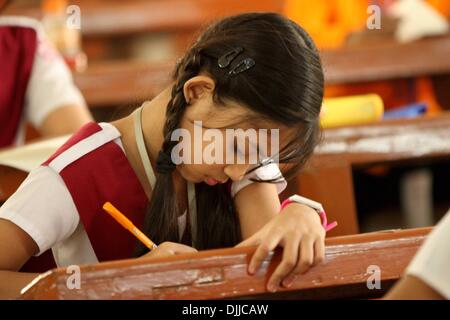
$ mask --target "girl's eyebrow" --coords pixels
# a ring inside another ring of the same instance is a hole
[[[239,129],[239,127],[238,125],[248,122],[248,119],[244,117],[243,119],[233,122],[227,124],[221,127],[209,127],[204,125],[204,121],[202,120],[196,120],[188,119],[188,120],[191,124],[196,125],[196,122],[201,121],[202,123],[202,127],[208,129]]]
[[[195,126],[198,126],[202,128],[209,129],[225,129],[228,127],[221,127],[215,128],[206,126],[203,124],[203,120],[201,126],[200,126],[196,123],[199,121],[195,120],[190,120],[189,118],[189,122]]]
[[[232,129],[234,128],[226,127],[220,127],[216,128],[205,126],[202,122],[201,128],[210,129]],[[259,156],[261,151],[260,144],[258,143],[256,143],[256,151],[258,156]],[[194,126],[198,126],[197,121],[193,121],[189,119],[189,123],[190,121]],[[237,145],[237,140],[236,142],[237,137],[235,135],[234,138],[234,145]],[[251,146],[254,150],[255,148],[255,143],[254,142]],[[242,123],[244,121],[239,121],[241,122],[237,122],[236,124]]]

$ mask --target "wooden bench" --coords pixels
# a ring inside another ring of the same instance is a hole
[[[49,271],[33,281],[22,296],[22,299],[224,299],[235,298],[296,299],[380,298],[402,274],[428,233],[431,229],[415,229],[417,230],[390,231],[328,239],[325,262],[299,277],[290,289],[283,289],[276,293],[268,293],[265,288],[268,279],[280,261],[281,253],[279,249],[267,258],[258,272],[253,277],[247,274],[248,265],[255,247],[222,249],[177,256],[150,261],[138,259],[108,262],[80,267],[80,277],[81,281],[79,289],[69,289],[66,284],[73,271],[62,268]],[[366,283],[371,281],[372,271],[378,272],[381,288],[371,290]]]

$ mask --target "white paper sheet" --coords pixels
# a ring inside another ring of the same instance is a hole
[[[14,168],[27,172],[29,172],[47,160],[70,136],[69,135],[59,137],[45,140],[18,147],[6,149],[0,152],[0,165],[8,166]]]

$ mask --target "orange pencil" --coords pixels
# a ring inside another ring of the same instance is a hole
[[[124,215],[116,208],[109,202],[106,202],[102,208],[107,212],[120,224],[126,229],[136,236],[141,242],[151,250],[157,248],[157,245],[153,242],[143,233]]]

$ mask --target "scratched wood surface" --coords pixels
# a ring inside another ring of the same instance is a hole
[[[399,278],[431,229],[415,229],[417,230],[390,231],[328,239],[326,251],[326,261],[298,278],[290,289],[283,289],[278,293],[268,293],[265,289],[266,282],[280,260],[281,254],[279,250],[265,260],[260,270],[253,277],[247,274],[248,263],[255,247],[214,250],[154,260],[126,260],[81,266],[81,280],[80,289],[68,289],[66,284],[70,274],[63,268],[53,270],[39,277],[22,295],[22,299],[227,299],[231,298],[308,299],[352,298],[379,297]],[[376,266],[380,269],[381,290],[368,290],[366,283],[371,274],[369,266]]]

